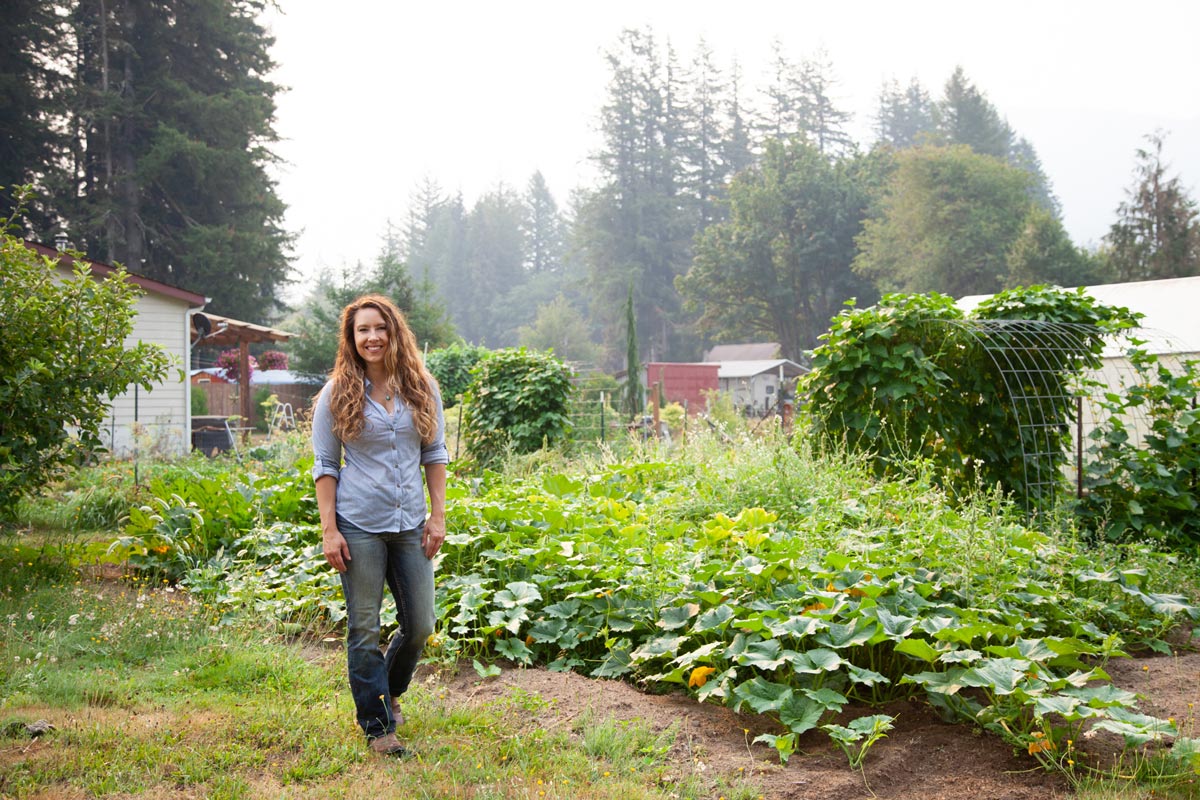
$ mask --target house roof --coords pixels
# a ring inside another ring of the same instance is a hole
[[[210,332],[195,342],[207,346],[237,346],[244,342],[249,343],[283,342],[297,335],[296,334],[266,326],[259,325],[205,312],[203,316],[210,322]],[[193,315],[193,329],[197,328],[195,323],[197,315]]]
[[[192,308],[202,308],[208,300],[205,296],[135,273],[126,271],[128,280],[146,291],[184,301]],[[47,258],[57,259],[59,265],[67,269],[73,269],[77,259],[52,247],[29,240],[24,240],[24,245],[29,249]],[[99,262],[83,259],[93,274],[99,277],[106,277],[117,269],[113,266]]]
[[[781,367],[785,377],[796,377],[807,372],[806,368],[787,359],[756,359],[758,360],[726,361],[720,363],[718,375],[719,379],[728,379],[747,378],[766,373],[779,374]]]
[[[774,342],[759,343],[729,344],[716,345],[704,354],[704,362],[723,362],[777,359],[780,354],[781,346]]]
[[[1096,300],[1107,305],[1124,307],[1144,315],[1141,324],[1150,349],[1156,352],[1170,352],[1187,353],[1200,352],[1200,276],[1191,277],[1107,284],[1083,287],[1084,291]],[[962,298],[957,302],[959,307],[968,313],[992,295],[976,295]]]

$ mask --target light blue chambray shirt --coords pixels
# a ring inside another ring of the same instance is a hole
[[[352,442],[344,443],[333,434],[333,418],[327,385],[320,394],[313,412],[312,440],[315,458],[312,474],[314,479],[328,475],[337,479],[336,514],[363,531],[379,533],[412,530],[424,523],[427,509],[422,472],[423,465],[450,463],[444,436],[444,420],[440,396],[435,389],[438,425],[435,438],[423,446],[410,409],[402,400],[395,403],[395,412],[389,416],[385,407],[369,397],[371,383],[366,381],[365,425],[362,434]]]

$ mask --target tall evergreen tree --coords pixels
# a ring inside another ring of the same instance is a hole
[[[686,330],[678,323],[679,300],[673,286],[674,278],[685,270],[690,257],[690,241],[695,228],[693,212],[685,198],[676,196],[680,181],[681,159],[674,133],[674,111],[667,113],[667,84],[658,50],[651,32],[625,30],[607,57],[612,72],[607,100],[601,112],[600,127],[605,142],[595,157],[602,175],[602,185],[590,192],[579,208],[575,226],[576,244],[587,265],[592,290],[597,302],[591,307],[602,315],[609,352],[619,352],[620,322],[616,317],[630,279],[637,286],[638,319],[655,358],[684,358]]]
[[[937,117],[942,144],[964,144],[977,153],[998,158],[1029,173],[1032,177],[1028,190],[1029,196],[1057,217],[1061,211],[1032,143],[1016,134],[998,110],[968,78],[960,65],[945,83],[943,96],[937,107]]]
[[[638,329],[634,298],[634,286],[630,282],[625,309],[625,325],[626,347],[625,368],[626,376],[623,388],[621,407],[629,417],[637,417],[643,413],[643,395],[641,379],[641,365],[638,346]]]
[[[894,78],[883,85],[879,97],[879,106],[875,118],[876,142],[900,149],[912,147],[935,135],[938,128],[937,106],[915,76],[904,89]]]
[[[288,280],[287,252],[291,239],[281,227],[284,208],[266,171],[272,157],[275,84],[266,77],[273,67],[268,51],[272,41],[257,21],[266,0],[210,0],[169,6],[147,0],[78,0],[71,8],[77,88],[67,129],[74,133],[79,197],[64,199],[63,212],[77,241],[85,241],[88,255],[102,261],[120,261],[131,270],[211,295],[213,311],[263,321],[279,308],[278,291]]]
[[[1007,160],[1015,140],[1014,133],[995,107],[967,77],[963,68],[959,65],[945,84],[943,96],[938,105],[940,130],[946,143],[966,145],[977,153]]]
[[[702,39],[698,44],[692,64],[688,109],[686,139],[681,148],[684,186],[697,204],[699,226],[708,225],[719,217],[728,172],[723,145],[726,139],[722,123],[721,99],[725,89],[720,71],[715,64],[712,51]]]
[[[1200,210],[1177,177],[1167,177],[1168,166],[1163,159],[1164,132],[1157,131],[1145,137],[1151,147],[1137,149],[1136,181],[1117,210],[1118,218],[1105,238],[1109,249],[1109,261],[1118,281],[1149,280],[1200,275]]]
[[[50,199],[61,187],[65,148],[64,137],[54,122],[61,116],[68,76],[63,71],[66,54],[62,45],[64,35],[55,4],[44,0],[8,0],[0,17],[0,106],[0,197],[0,217],[8,217],[15,209],[14,190],[23,185],[32,185],[36,193],[22,205],[22,213],[34,227],[25,234],[47,242],[52,241],[58,220],[49,206]]]
[[[722,153],[727,176],[731,178],[754,163],[754,151],[748,112],[743,106],[741,94],[742,79],[740,65],[735,61],[732,68],[724,106],[726,133],[722,148]]]
[[[516,329],[532,319],[536,310],[524,302],[521,290],[527,276],[524,269],[525,253],[521,227],[524,211],[520,197],[508,187],[502,186],[479,197],[467,217],[465,257],[452,277],[454,294],[462,298],[451,306],[459,310],[452,317],[461,335],[470,342],[492,346],[510,346],[516,344]]]
[[[754,126],[760,140],[780,140],[800,134],[803,129],[800,109],[795,90],[799,81],[797,65],[787,56],[781,40],[777,38],[771,42],[771,58],[766,85],[759,90],[764,100]]]
[[[525,213],[520,227],[524,236],[525,268],[530,275],[542,275],[562,272],[565,253],[564,223],[556,201],[540,171],[536,171],[529,180],[524,197]]]
[[[836,82],[833,76],[832,64],[826,52],[820,51],[814,56],[802,62],[796,74],[793,88],[796,98],[800,127],[819,152],[828,155],[848,152],[854,148],[854,141],[845,127],[853,115],[836,107],[831,92]]]

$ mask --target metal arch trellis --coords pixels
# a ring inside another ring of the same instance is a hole
[[[1079,414],[1077,400],[1081,395],[1084,371],[1098,366],[1097,342],[1105,333],[1095,325],[1034,320],[971,320],[944,321],[961,330],[984,350],[999,373],[1003,386],[1003,396],[1008,402],[1017,422],[1020,439],[1026,514],[1050,507],[1063,480],[1062,468],[1070,446],[1071,422]]]

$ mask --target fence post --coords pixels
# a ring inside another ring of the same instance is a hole
[[[1077,494],[1077,499],[1082,499],[1083,493],[1083,396],[1077,397],[1077,431],[1076,454],[1077,476],[1076,482]]]
[[[606,443],[605,418],[605,394],[603,390],[601,390],[599,395],[600,399],[600,440],[602,444]]]

